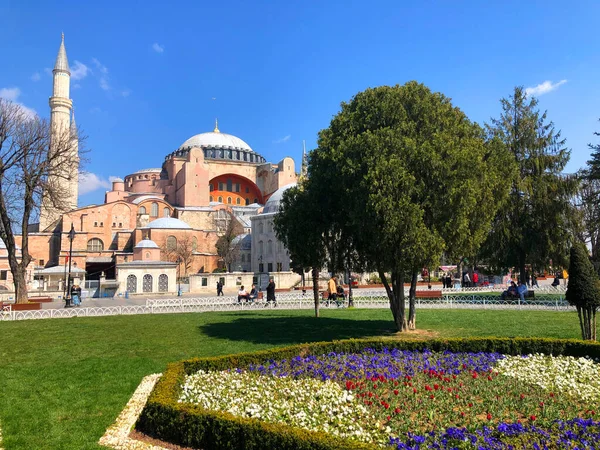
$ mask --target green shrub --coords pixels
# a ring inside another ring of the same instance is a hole
[[[236,417],[227,413],[206,410],[198,406],[178,403],[184,377],[199,370],[216,371],[234,368],[245,368],[252,364],[259,364],[269,360],[289,359],[299,355],[319,355],[334,352],[354,353],[369,347],[378,350],[385,348],[396,348],[406,350],[422,350],[464,352],[498,352],[511,355],[542,353],[556,355],[600,357],[600,343],[576,340],[563,340],[540,338],[491,338],[457,338],[424,340],[368,339],[355,339],[305,344],[256,352],[205,358],[197,358],[170,364],[151,394],[136,425],[137,429],[153,437],[183,446],[208,449],[236,449],[327,450],[339,449],[356,450],[379,448],[372,445],[335,437],[324,433],[309,431],[280,424],[267,423],[256,419]]]

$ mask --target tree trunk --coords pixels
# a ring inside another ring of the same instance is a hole
[[[592,312],[592,324],[591,322],[592,328],[591,327],[592,332],[591,339],[595,341],[597,340],[597,333],[596,314],[596,309],[597,308],[593,307]]]
[[[525,273],[525,268],[526,262],[525,264],[526,255],[522,252],[519,256],[519,280],[524,284],[526,284]]]
[[[404,283],[400,273],[397,271],[392,271],[391,276],[391,287],[383,270],[379,270],[379,275],[386,290],[389,299],[391,311],[398,331],[403,332],[408,331],[408,324],[405,312]]]
[[[352,276],[352,274],[350,270],[348,270],[348,284],[349,288],[348,295],[348,307],[354,307],[353,298]]]
[[[416,330],[416,291],[418,276],[418,271],[413,271],[411,279],[411,283],[409,291],[409,306],[408,325],[408,329],[412,330]]]
[[[588,340],[589,338],[588,330],[589,322],[588,311],[587,307],[582,307],[583,322],[583,326],[582,335],[583,340]]]
[[[577,311],[578,315],[582,337],[585,341],[585,330],[581,306],[577,305],[576,306]]]
[[[315,310],[315,317],[318,318],[319,316],[319,307],[320,303],[319,294],[319,290],[318,281],[319,271],[317,268],[313,267],[312,271],[313,291]]]

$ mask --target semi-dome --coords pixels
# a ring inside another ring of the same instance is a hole
[[[148,224],[145,228],[156,229],[192,229],[189,225],[181,220],[174,218],[161,218],[153,221]]]
[[[159,246],[153,241],[149,239],[144,239],[139,242],[138,243],[134,248],[159,248]]]
[[[293,187],[297,186],[297,183],[292,183],[282,187],[277,190],[271,195],[266,203],[262,213],[265,214],[272,213],[276,213],[279,211],[280,205],[284,192],[289,189]]]

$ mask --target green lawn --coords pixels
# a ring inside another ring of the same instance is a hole
[[[0,323],[0,421],[6,449],[79,449],[100,448],[96,443],[105,430],[116,418],[143,377],[163,370],[167,363],[185,358],[250,351],[304,342],[359,337],[394,335],[390,311],[384,310],[341,310],[323,310],[321,319],[315,319],[310,311],[272,311],[102,317],[98,318],[78,318]],[[440,336],[539,336],[563,338],[579,338],[579,327],[576,313],[530,311],[420,310],[417,315],[418,328]]]

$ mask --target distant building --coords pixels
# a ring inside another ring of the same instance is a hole
[[[87,280],[115,280],[118,292],[133,285],[130,276],[136,276],[136,292],[163,292],[166,285],[169,292],[174,290],[170,278],[167,285],[154,278],[165,274],[155,274],[144,284],[132,270],[146,260],[135,253],[141,241],[152,240],[160,253],[150,265],[158,267],[160,261],[166,264],[167,249],[183,245],[192,249],[193,257],[187,273],[211,272],[222,263],[216,253],[215,243],[232,213],[248,234],[251,230],[250,220],[277,190],[298,181],[292,157],[286,157],[276,164],[269,163],[240,138],[220,131],[216,122],[213,131],[194,135],[166,155],[161,167],[142,169],[112,181],[112,189],[106,192],[104,204],[84,206],[77,205],[78,167],[72,168],[73,174],[61,181],[70,189],[69,208],[64,211],[54,210],[43,201],[39,224],[30,236],[30,251],[36,267],[45,268],[65,265],[69,251],[68,233],[72,225],[77,233],[73,242],[72,262],[87,273]],[[53,73],[53,91],[50,100],[51,126],[59,131],[75,126],[70,96],[70,72],[63,35]],[[240,255],[240,266],[245,270],[251,270],[250,251],[247,247]],[[273,263],[281,262],[283,268],[288,266],[285,261],[274,258]],[[120,272],[127,273],[125,283]],[[182,276],[185,268],[180,266]]]

